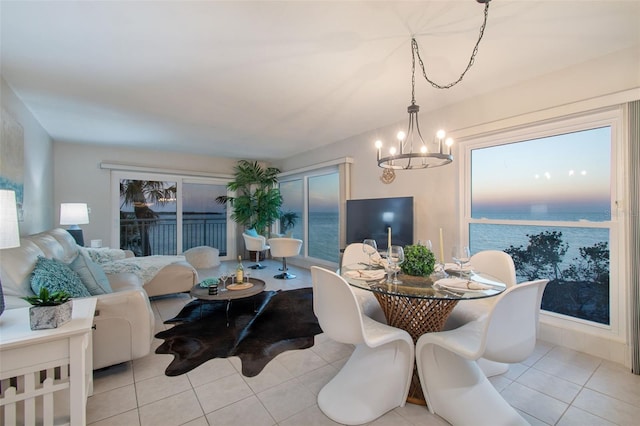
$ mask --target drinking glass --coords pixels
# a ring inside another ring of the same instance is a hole
[[[363,251],[367,256],[368,254],[369,260],[368,269],[373,269],[372,258],[372,257],[377,251],[377,244],[375,239],[365,239],[363,242]]]
[[[399,265],[404,262],[404,251],[402,246],[392,245],[388,251],[388,260],[389,264],[394,276],[392,282],[394,284],[399,284],[403,282],[397,279],[397,274],[400,268]]]
[[[431,252],[432,250],[432,244],[431,240],[427,239],[428,240],[418,240],[418,245],[424,246],[430,250]]]
[[[221,292],[223,292],[227,290],[226,287],[226,283],[228,278],[229,278],[228,274],[224,273],[219,277],[220,281],[222,284],[221,288],[218,290]]]
[[[462,267],[468,263],[470,259],[470,250],[468,246],[454,246],[452,249],[452,259],[459,267],[461,277],[463,274]]]

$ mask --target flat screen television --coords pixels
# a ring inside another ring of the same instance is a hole
[[[379,250],[387,250],[388,241],[388,227],[392,228],[392,245],[399,245],[403,246],[413,244],[414,226],[414,220],[413,197],[396,197],[392,198],[362,199],[347,200],[346,243],[362,242],[366,237],[375,239]]]

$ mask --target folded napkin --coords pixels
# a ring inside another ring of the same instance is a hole
[[[381,279],[385,277],[385,270],[351,270],[344,273],[345,276],[352,279],[369,280],[374,280]]]
[[[459,264],[451,263],[445,263],[444,268],[445,266],[445,270],[450,271],[458,271],[463,270],[461,271],[467,272],[472,270],[472,266],[471,264],[467,264],[462,267],[462,269],[457,265]]]
[[[439,279],[435,284],[438,286],[453,290],[476,291],[481,291],[486,290],[494,288],[493,287],[476,282],[453,277]]]

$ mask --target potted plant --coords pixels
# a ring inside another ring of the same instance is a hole
[[[50,292],[47,288],[41,287],[38,295],[31,296],[22,298],[32,305],[29,310],[30,326],[32,330],[47,329],[56,328],[71,320],[72,312],[72,302],[69,294],[63,291]]]
[[[233,197],[229,196],[220,196],[216,198],[217,203],[230,205],[233,209],[231,219],[248,229],[254,229],[259,233],[264,235],[268,234],[268,228],[280,218],[280,208],[282,204],[282,197],[277,186],[277,176],[281,171],[273,167],[263,167],[257,162],[252,162],[245,160],[239,160],[234,169],[235,180],[227,184],[227,188],[237,194]]]
[[[404,274],[415,276],[428,276],[434,271],[435,263],[435,256],[431,250],[425,246],[421,245],[409,245],[404,247],[404,253],[405,257],[404,261],[400,266]]]

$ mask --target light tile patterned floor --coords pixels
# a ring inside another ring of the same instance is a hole
[[[141,359],[94,372],[94,395],[88,399],[87,415],[89,424],[97,426],[115,425],[122,426],[220,425],[285,426],[337,425],[321,412],[316,403],[317,394],[349,357],[353,347],[340,344],[320,335],[311,349],[285,352],[278,356],[257,377],[247,378],[240,374],[240,361],[236,358],[211,360],[187,374],[176,377],[166,377],[163,372],[173,356],[152,353]],[[511,366],[508,372],[490,380],[509,402],[533,425],[636,425],[640,416],[640,376],[633,375],[624,367],[585,354],[539,342],[533,355],[523,363]],[[370,424],[377,426],[448,425],[446,421],[429,413],[425,407],[408,404],[388,413]],[[266,290],[289,289],[311,286],[309,270],[291,267],[298,278],[286,281],[272,279],[281,263],[267,259],[268,269],[251,272],[252,276],[266,280]],[[172,317],[190,300],[186,294],[153,299],[152,304],[156,317],[156,331],[166,329],[163,321]],[[233,269],[235,262],[224,262],[218,270],[202,271],[201,278],[219,274],[222,269]]]

